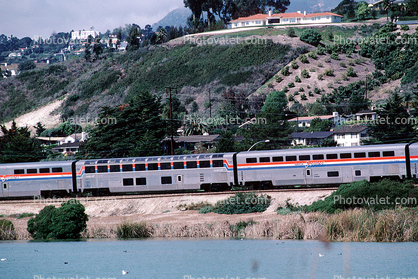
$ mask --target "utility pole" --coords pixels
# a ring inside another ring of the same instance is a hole
[[[209,88],[209,102],[210,114],[210,118],[212,118],[211,115],[211,92]]]
[[[172,100],[171,87],[168,87],[169,94],[170,112],[170,130],[171,138],[170,142],[171,155],[174,155],[174,150],[173,148],[174,144],[173,131],[173,127],[172,110]],[[167,87],[166,89],[166,95],[167,93]]]

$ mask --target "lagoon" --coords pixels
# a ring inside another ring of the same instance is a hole
[[[145,240],[97,240],[61,242],[0,241],[0,278],[29,278],[33,279],[72,278],[77,279],[116,278],[120,279],[141,278],[217,279],[274,278],[331,278],[336,279],[383,278],[387,279],[404,278],[418,278],[418,243],[326,243],[314,241],[250,240],[170,239],[149,239]]]

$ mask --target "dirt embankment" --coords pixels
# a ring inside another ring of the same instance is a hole
[[[80,202],[84,205],[89,218],[86,237],[114,237],[117,225],[126,222],[144,222],[148,225],[162,230],[154,230],[154,236],[159,237],[170,236],[182,236],[182,232],[188,236],[193,235],[197,236],[224,237],[228,235],[227,228],[231,224],[251,220],[265,224],[280,219],[290,223],[289,218],[301,219],[298,217],[281,216],[275,212],[278,206],[284,207],[287,200],[294,205],[301,205],[310,204],[331,194],[334,190],[302,191],[297,190],[281,192],[268,192],[272,199],[270,206],[265,212],[235,215],[226,215],[213,213],[201,214],[194,210],[181,211],[185,205],[204,203],[214,204],[218,201],[223,200],[233,195],[233,193],[227,194],[199,195],[183,194],[166,197],[162,196],[156,197],[143,197],[139,196],[124,198],[105,197],[96,199],[90,198],[79,198]],[[31,201],[0,201],[0,213],[13,222],[18,233],[18,239],[31,239],[26,229],[29,217],[19,219],[15,218],[22,213],[37,213],[46,206],[51,204],[58,207],[63,200],[35,199]],[[213,226],[210,234],[203,231]],[[196,230],[196,232],[184,231],[184,230]]]

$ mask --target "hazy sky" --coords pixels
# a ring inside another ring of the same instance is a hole
[[[126,24],[136,23],[142,28],[147,24],[152,24],[160,20],[170,11],[184,6],[183,0],[69,0],[65,1],[59,0],[0,0],[0,34],[4,34],[8,36],[12,35],[20,38],[25,37],[34,37],[39,35],[45,38],[50,36],[54,32],[69,32],[72,30],[88,30],[93,26],[95,30],[104,33],[108,29],[112,31],[113,29]]]
[[[92,27],[97,31],[102,33],[127,24],[137,23],[142,29],[147,24],[154,24],[164,17],[167,13],[177,8],[184,7],[183,0],[65,0],[0,0],[0,34],[4,34],[8,36],[12,35],[19,38],[26,37],[34,38],[40,36],[47,38],[54,32],[69,32],[72,30],[88,30]],[[291,0],[288,12],[299,10],[306,10],[310,12],[317,10],[326,10],[336,6],[341,0]]]

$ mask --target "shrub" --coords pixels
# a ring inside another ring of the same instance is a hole
[[[298,65],[296,61],[294,59],[291,64],[292,69],[298,69],[299,66]]]
[[[327,63],[330,63],[331,62],[331,58],[329,57],[327,57],[323,60]]]
[[[324,73],[326,76],[334,76],[334,70],[330,68],[328,69],[326,69]]]
[[[28,221],[28,227],[27,229],[34,239],[75,239],[79,238],[82,231],[86,228],[88,219],[87,215],[85,213],[85,207],[78,201],[73,199],[62,203],[60,208],[56,208],[53,205],[47,206],[43,209],[33,218]]]
[[[341,62],[339,63],[340,67],[344,67],[345,69],[346,65],[345,62]]]
[[[267,195],[258,195],[252,192],[246,193],[238,192],[234,196],[222,201],[218,201],[215,206],[214,211],[215,213],[224,214],[242,214],[258,212],[264,212],[269,206],[271,201],[271,197]]]
[[[301,94],[301,100],[307,100],[307,97],[305,93]]]
[[[318,45],[322,38],[320,33],[317,30],[313,29],[306,29],[304,30],[303,30],[300,36],[300,40],[309,44],[316,46]]]
[[[298,91],[300,92],[304,92],[305,91],[303,87],[300,87]]]
[[[283,76],[289,76],[290,74],[290,67],[288,66],[284,66],[286,67],[282,68],[281,73]]]
[[[313,97],[314,95],[312,91],[309,91],[308,94],[310,97]]]
[[[315,95],[316,94],[320,94],[321,90],[319,88],[315,87],[314,90]]]
[[[316,69],[312,67],[308,70],[311,72],[315,72],[316,70]]]
[[[319,75],[318,73],[318,80],[323,80],[323,78],[324,74],[320,73]]]
[[[117,229],[116,234],[118,238],[128,239],[129,238],[143,238],[150,237],[151,233],[146,224],[142,222],[140,223],[133,223],[125,222],[117,226]]]
[[[356,77],[357,75],[353,68],[351,67],[350,66],[347,70],[346,75],[349,77]]]
[[[324,55],[325,51],[325,50],[322,46],[318,46],[317,51],[316,49],[316,54],[319,55]]]
[[[208,205],[210,206],[206,206],[200,209],[199,212],[199,213],[204,214],[208,213],[213,212],[214,208],[215,207]]]
[[[301,79],[297,76],[295,76],[295,82],[300,83],[301,83]]]
[[[18,66],[18,70],[22,72],[22,71],[26,71],[31,70],[36,68],[36,64],[32,61],[31,60],[28,60],[20,62]]]
[[[288,97],[288,101],[290,102],[294,101],[294,95],[293,94],[289,94]]]
[[[302,63],[306,64],[309,63],[308,59],[305,54],[301,54],[299,57],[299,59]]]
[[[332,54],[330,56],[331,59],[335,60],[339,60],[339,54],[336,52],[332,52]]]
[[[281,83],[279,82],[283,81],[283,77],[279,75],[277,75],[275,76],[275,80],[277,83]]]
[[[349,66],[354,66],[355,64],[353,60],[350,60],[348,63]]]
[[[15,240],[16,238],[16,234],[14,226],[11,220],[1,219],[0,222],[0,240]]]
[[[304,78],[309,78],[310,77],[309,72],[305,69],[303,69],[301,73],[301,76]]]
[[[408,25],[400,25],[400,29],[403,31],[408,31],[410,29]]]
[[[317,59],[317,56],[315,52],[312,51],[308,53],[308,57],[312,59]]]
[[[288,87],[291,88],[295,87],[295,84],[293,82],[289,82],[291,83],[288,83]]]
[[[320,62],[318,62],[317,65],[319,67],[323,67],[323,64]]]
[[[346,73],[342,73],[341,75],[341,79],[345,81],[349,80],[348,79],[347,74]]]
[[[292,37],[297,37],[296,33],[294,29],[295,28],[289,27],[291,28],[287,28],[286,31],[287,36]]]
[[[330,82],[328,83],[327,84],[328,89],[329,88],[333,88],[333,84],[334,83]]]

